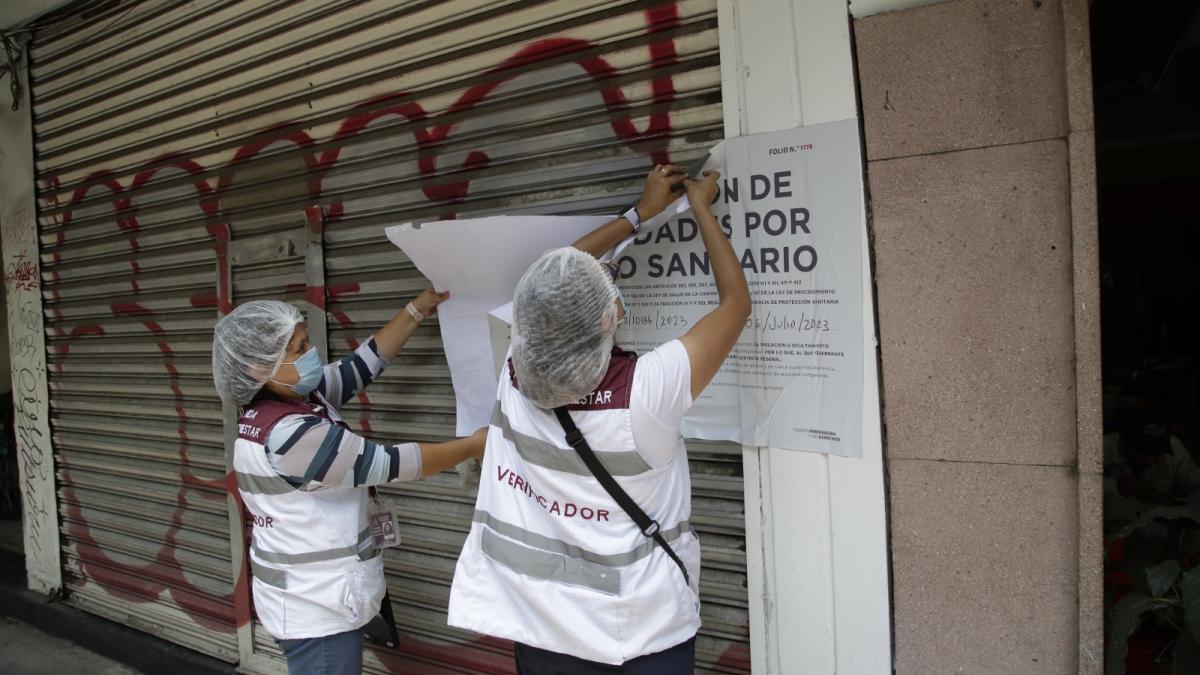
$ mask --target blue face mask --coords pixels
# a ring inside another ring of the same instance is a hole
[[[315,346],[311,348],[290,364],[294,366],[299,375],[299,381],[294,384],[279,383],[290,387],[299,395],[306,396],[317,388],[322,378],[323,370],[319,355]]]

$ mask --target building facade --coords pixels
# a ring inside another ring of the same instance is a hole
[[[930,5],[896,0],[744,0],[479,2],[176,2],[69,3],[17,36],[28,43],[24,96],[2,114],[3,238],[11,358],[24,483],[26,551],[30,588],[256,672],[280,672],[278,649],[252,618],[240,510],[229,494],[232,420],[212,390],[208,352],[215,318],[245,300],[278,296],[305,308],[314,342],[328,358],[344,356],[426,282],[383,235],[385,224],[500,213],[608,213],[629,201],[652,162],[689,162],[723,138],[852,119],[861,124],[868,272],[866,354],[864,446],[861,459],[718,443],[689,443],[696,525],[704,542],[698,670],[717,673],[1096,672],[1101,668],[1099,332],[1087,2],[959,0]],[[385,560],[403,644],[396,650],[368,646],[367,665],[373,672],[503,672],[512,668],[509,645],[446,628],[445,611],[453,564],[469,523],[473,497],[447,475],[383,491],[404,515],[404,546]],[[349,407],[348,420],[367,435],[393,440],[438,440],[454,433],[454,397],[436,326],[420,329],[385,377]]]

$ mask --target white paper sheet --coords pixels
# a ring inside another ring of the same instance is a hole
[[[568,245],[597,227],[611,220],[615,216],[496,216],[475,219],[440,221],[418,225],[406,224],[387,227],[387,237],[406,254],[439,291],[450,291],[451,297],[438,308],[439,322],[457,401],[457,435],[466,435],[489,423],[497,386],[490,340],[488,312],[511,301],[516,284],[529,266],[545,251]]]
[[[753,304],[751,316],[724,365],[693,404],[681,427],[683,436],[857,457],[862,455],[862,383],[864,364],[862,201],[858,130],[852,120],[725,140],[720,193],[712,208],[746,274]],[[623,348],[644,353],[684,334],[713,309],[716,286],[694,215],[683,213],[643,232],[618,260],[627,316],[616,337]]]
[[[724,167],[721,192],[713,208],[747,275],[754,305],[751,318],[726,362],[695,403],[681,426],[684,436],[856,457],[861,455],[863,354],[862,223],[857,128],[852,120],[729,140],[707,158],[705,168]],[[612,217],[530,217],[483,218],[388,228],[388,235],[441,290],[451,290],[451,299],[440,307],[442,333],[457,399],[457,432],[464,435],[488,423],[507,342],[504,311],[493,311],[509,302],[518,279],[543,251],[569,244]],[[627,316],[616,337],[621,346],[643,353],[682,335],[713,308],[715,284],[687,197],[682,196],[609,255],[618,263]]]

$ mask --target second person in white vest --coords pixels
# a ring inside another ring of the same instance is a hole
[[[447,296],[428,289],[349,355],[333,363],[322,364],[299,310],[287,303],[258,299],[238,306],[215,326],[213,349],[213,380],[223,401],[240,408],[232,459],[239,494],[254,524],[249,553],[255,611],[265,630],[277,639],[292,675],[357,675],[361,673],[364,629],[383,608],[386,586],[381,548],[396,543],[386,535],[395,530],[390,514],[375,506],[370,493],[375,485],[433,475],[483,451],[483,434],[442,443],[378,443],[353,433],[337,411],[372,383],[402,348],[424,316],[432,315]]]

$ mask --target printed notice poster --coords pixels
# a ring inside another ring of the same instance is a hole
[[[712,208],[746,273],[754,307],[736,348],[684,420],[683,434],[688,437],[861,457],[863,386],[863,253],[864,221],[857,121],[844,121],[726,140],[719,195]],[[683,334],[717,304],[716,287],[693,213],[689,211],[642,232],[619,258],[620,282],[630,315],[617,337],[623,348],[644,352]]]

